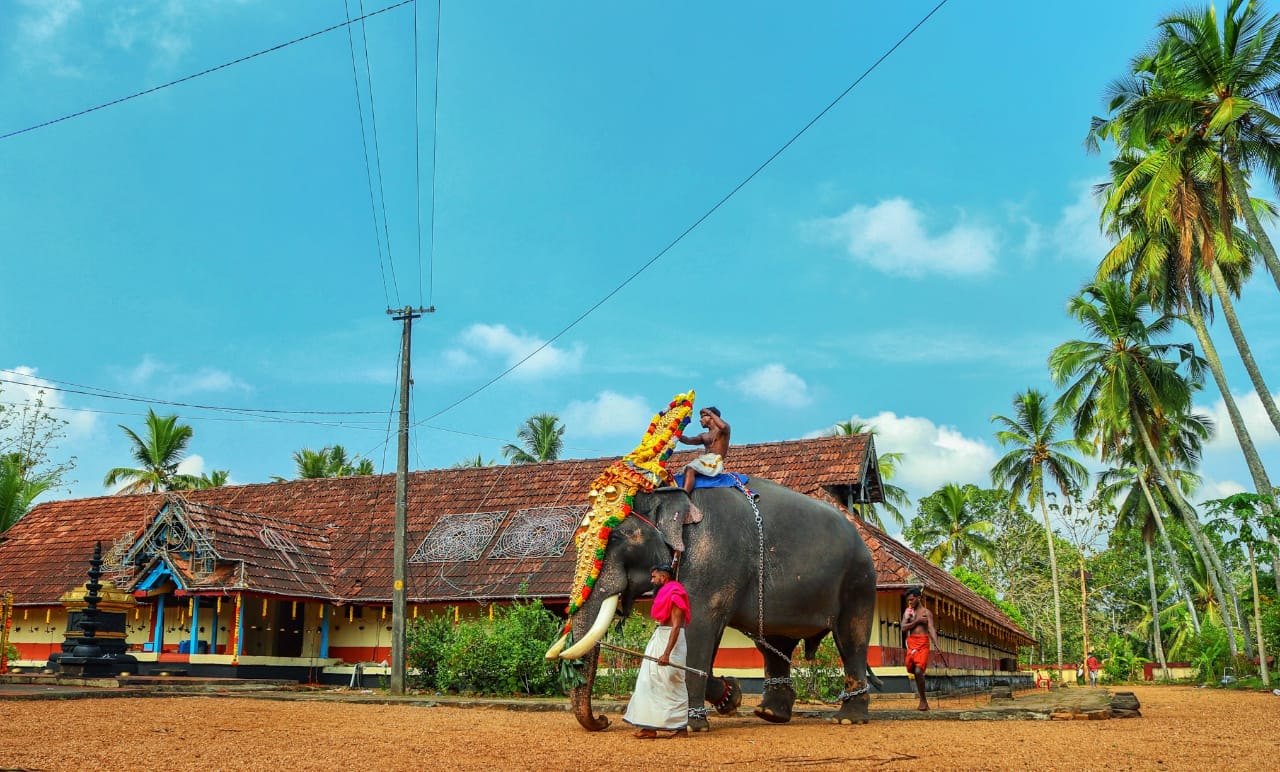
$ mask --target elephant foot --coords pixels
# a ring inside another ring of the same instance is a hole
[[[690,733],[697,732],[708,732],[710,729],[710,724],[707,718],[707,708],[691,709],[686,730]]]
[[[735,715],[742,702],[742,689],[737,679],[729,677],[723,677],[709,681],[707,687],[707,699],[713,706],[718,714],[726,716]]]
[[[792,717],[792,710],[796,697],[796,693],[792,687],[789,678],[765,679],[765,688],[760,706],[754,710],[754,714],[761,719],[774,723],[788,723]]]
[[[840,696],[841,706],[832,719],[833,723],[849,725],[854,724],[866,724],[870,721],[869,711],[870,697],[869,693],[870,685],[859,682],[851,678],[847,678],[843,692]]]

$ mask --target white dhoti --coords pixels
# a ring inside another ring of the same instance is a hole
[[[715,477],[724,473],[724,466],[723,459],[719,454],[711,453],[706,453],[694,459],[685,466],[684,472],[686,475],[695,472],[698,474],[709,477]]]
[[[641,728],[659,730],[677,730],[685,728],[688,723],[688,697],[684,670],[675,667],[663,666],[650,659],[644,659],[641,664],[635,689],[623,717],[625,722]],[[648,642],[645,653],[656,660],[665,652],[672,628],[668,626],[659,626]],[[671,652],[670,661],[674,664],[685,665],[687,652],[685,635],[681,634]]]

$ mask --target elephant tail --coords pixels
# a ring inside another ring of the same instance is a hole
[[[883,683],[879,677],[875,675],[870,666],[867,666],[866,673],[868,682],[881,692],[884,688]]]

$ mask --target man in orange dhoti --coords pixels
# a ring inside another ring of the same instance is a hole
[[[908,673],[914,677],[919,699],[918,711],[929,711],[929,706],[925,695],[926,689],[925,674],[927,669],[931,643],[941,652],[941,648],[938,642],[932,613],[924,606],[920,589],[912,588],[905,593],[907,608],[904,614],[901,627],[907,638],[907,656],[904,664]]]

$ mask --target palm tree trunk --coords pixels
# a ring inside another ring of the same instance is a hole
[[[1169,673],[1162,641],[1162,637],[1159,619],[1159,609],[1158,596],[1156,588],[1155,571],[1150,542],[1144,537],[1143,541],[1147,567],[1153,629],[1153,638],[1157,660],[1161,669],[1162,679],[1169,680]]]
[[[1251,201],[1240,161],[1240,150],[1237,139],[1233,137],[1227,139],[1228,171],[1227,176],[1241,214],[1251,235],[1257,243],[1260,255],[1280,290],[1280,260],[1273,245],[1251,205]]]
[[[1252,354],[1251,349],[1241,327],[1220,266],[1215,261],[1211,269],[1211,277],[1214,290],[1218,298],[1225,319],[1246,370],[1274,428],[1280,434],[1280,411],[1270,391]]]
[[[1087,613],[1087,583],[1083,557],[1083,553],[1081,550],[1078,562],[1081,595],[1082,631],[1082,660],[1087,660],[1090,651],[1089,644],[1089,633]]]
[[[1060,680],[1063,663],[1063,643],[1059,575],[1053,533],[1043,491],[1040,492],[1040,503],[1045,523],[1051,567],[1051,572],[1054,602],[1055,627],[1057,654],[1058,676]]]
[[[1207,540],[1199,526],[1198,516],[1182,496],[1172,476],[1159,457],[1150,437],[1145,423],[1140,416],[1135,416],[1138,432],[1149,459],[1164,483],[1189,530],[1192,540],[1205,563],[1206,571],[1213,591],[1222,609],[1222,614],[1227,633],[1229,648],[1233,658],[1238,656],[1238,643],[1235,637],[1235,628],[1223,583],[1220,579],[1225,573],[1213,547]]]
[[[1181,566],[1165,526],[1162,513],[1156,503],[1143,474],[1138,474],[1138,481],[1157,524],[1163,547],[1170,563],[1170,568],[1174,576],[1176,585],[1187,606],[1196,634],[1200,635],[1201,629],[1199,618],[1192,595],[1188,590]]]
[[[1261,678],[1264,687],[1270,686],[1270,681],[1261,621],[1260,600],[1253,546],[1251,543],[1246,543],[1250,567],[1253,593],[1254,618],[1258,644]]]
[[[1270,495],[1273,489],[1263,464],[1227,382],[1220,358],[1210,337],[1202,315],[1192,306],[1186,314],[1199,340],[1207,362],[1222,396],[1231,422],[1252,478],[1256,492],[1264,496]],[[1276,405],[1260,376],[1254,381],[1255,389],[1267,406],[1269,417]],[[1220,297],[1224,304],[1224,317],[1230,300],[1223,291]],[[1280,412],[1271,417],[1280,433]],[[1215,265],[1215,287],[1221,275],[1220,269]],[[1275,579],[1278,593],[1280,591],[1280,572],[1276,572]],[[1271,506],[1264,504],[1264,514],[1271,515]],[[1241,351],[1243,357],[1248,348],[1245,343]],[[1236,339],[1238,347],[1243,340],[1242,336]],[[1250,355],[1245,367],[1253,360]],[[1247,626],[1242,622],[1242,626],[1247,632]],[[1229,318],[1234,317],[1233,309]]]

